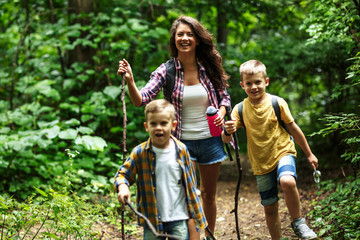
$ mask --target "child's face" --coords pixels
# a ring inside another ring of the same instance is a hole
[[[256,74],[244,74],[243,77],[242,81],[240,83],[241,86],[245,91],[248,96],[251,103],[255,104],[259,104],[263,102],[265,100],[266,96],[266,88],[269,84],[269,78],[265,78],[262,73],[258,73]]]
[[[151,142],[155,147],[164,149],[168,147],[169,145],[169,141],[171,133],[171,131],[175,129],[177,122],[171,118],[171,116],[169,112],[162,111],[164,112],[160,112],[148,113],[147,117],[147,121],[144,124],[146,130],[149,134],[151,139]]]

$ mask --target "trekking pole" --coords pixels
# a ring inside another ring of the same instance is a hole
[[[208,226],[205,228],[206,230],[210,235],[213,240],[217,240],[216,239],[211,231]]]
[[[238,240],[241,240],[239,227],[238,212],[238,201],[240,189],[240,186],[242,178],[242,169],[240,159],[239,149],[238,145],[238,141],[237,137],[236,132],[232,134],[233,136],[235,148],[236,160],[238,172],[238,177],[235,195],[235,206],[233,210],[229,213],[233,213],[235,214],[236,228],[237,236]],[[231,120],[230,112],[228,108],[226,110],[226,117],[229,119],[227,120]]]
[[[126,140],[127,122],[126,104],[125,101],[125,80],[123,75],[121,76],[122,80],[121,95],[121,99],[123,110],[123,156],[122,154],[123,162],[121,163],[124,163],[126,159],[126,155],[127,151],[126,146]],[[121,214],[121,224],[122,240],[125,240],[124,218],[124,205],[122,205]]]
[[[159,237],[164,237],[170,239],[179,240],[183,240],[177,236],[166,234],[161,234],[157,232],[155,228],[152,224],[149,219],[139,212],[128,202],[126,198],[125,197],[125,202],[136,215],[141,218],[144,219],[151,232],[158,238]]]

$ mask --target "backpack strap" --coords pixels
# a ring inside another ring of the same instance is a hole
[[[278,103],[278,97],[274,95],[271,95],[271,99],[272,105],[273,108],[278,121],[281,127],[283,127],[289,134],[291,139],[293,140],[293,138],[290,134],[289,130],[287,129],[286,125],[282,119],[281,118],[281,114],[280,107]],[[244,127],[244,128],[246,132],[246,128],[243,119],[243,101],[238,104],[238,113],[240,117],[241,122]]]
[[[291,139],[293,139],[293,137],[291,136],[289,131],[284,122],[281,118],[281,113],[280,108],[278,102],[278,97],[274,95],[271,95],[271,99],[273,108],[276,116],[277,118],[277,120],[281,126],[282,127],[289,133]]]
[[[173,58],[171,58],[165,63],[166,69],[166,80],[164,85],[163,86],[163,95],[166,100],[170,102],[172,102],[171,100],[171,96],[174,88],[175,82],[175,78],[176,70],[175,63]]]
[[[245,130],[246,133],[246,129],[243,119],[243,101],[241,101],[238,105],[238,112],[240,119],[241,122]]]

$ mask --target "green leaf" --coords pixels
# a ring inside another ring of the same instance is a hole
[[[138,32],[145,32],[148,28],[148,26],[142,24],[139,19],[130,19],[129,22],[131,25],[131,27],[130,27],[133,31]]]
[[[54,239],[59,240],[61,239],[54,234],[55,233],[43,232],[42,235],[48,236],[52,238],[50,239]]]
[[[8,127],[4,127],[0,129],[0,133],[3,134],[7,134],[12,130]]]
[[[58,126],[54,126],[51,128],[42,130],[41,132],[42,134],[46,134],[47,138],[49,139],[53,139],[57,137],[59,135],[60,131],[60,127]]]
[[[111,97],[114,100],[120,95],[121,91],[121,87],[111,86],[107,86],[104,90],[103,92],[107,95]]]
[[[71,126],[77,126],[81,124],[82,123],[78,120],[74,118],[71,119],[66,121],[65,124]]]
[[[86,135],[91,134],[94,132],[93,129],[87,127],[79,126],[81,127],[77,128],[78,132],[82,133],[83,134],[88,134]]]
[[[62,139],[74,140],[77,136],[78,133],[77,130],[71,129],[66,129],[68,130],[61,131],[59,134],[59,138]]]
[[[41,190],[35,187],[32,187],[43,196],[46,197],[48,197],[48,194]]]
[[[103,138],[95,136],[91,136],[85,135],[87,136],[78,137],[75,142],[77,144],[81,144],[85,146],[88,150],[92,150],[103,151],[104,149],[107,145],[106,141]]]

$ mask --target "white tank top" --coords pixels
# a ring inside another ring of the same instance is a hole
[[[168,222],[188,219],[188,214],[186,202],[186,197],[184,185],[182,181],[182,171],[180,165],[176,160],[177,155],[174,140],[170,140],[170,145],[167,149],[162,149],[152,146],[152,150],[156,153],[156,168],[155,172],[156,178],[156,194],[157,206],[162,222]]]
[[[188,86],[184,86],[183,102],[182,121],[182,130],[181,139],[188,140],[194,140],[201,139],[210,138],[211,136],[206,116],[206,110],[209,105],[208,94],[200,82],[199,84]]]

